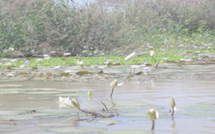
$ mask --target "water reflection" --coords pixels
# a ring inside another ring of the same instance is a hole
[[[171,128],[176,129],[175,127],[176,125],[174,118],[175,117],[172,117],[172,121]]]
[[[85,121],[87,119],[81,119],[80,117],[77,117],[73,118],[66,123],[68,123],[73,126],[78,127],[79,126],[81,121]]]
[[[154,134],[154,131],[156,130],[151,130],[151,134]]]

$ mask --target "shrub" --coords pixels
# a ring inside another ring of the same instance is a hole
[[[150,45],[156,47],[160,47],[167,44],[166,39],[170,42],[176,40],[181,40],[181,36],[191,36],[193,33],[201,31],[210,31],[215,29],[215,1],[209,0],[150,0],[122,1],[124,0],[112,1],[98,0],[97,2],[81,7],[74,6],[74,3],[67,3],[62,0],[60,2],[56,3],[52,1],[40,0],[31,0],[26,3],[23,1],[19,1],[19,4],[11,0],[7,1],[0,0],[0,50],[6,52],[9,47],[15,47],[14,56],[23,56],[27,57],[32,56],[40,56],[51,51],[56,51],[55,56],[61,56],[65,52],[70,52],[74,55],[88,56],[90,54],[117,52],[126,53],[130,51],[146,49]]]

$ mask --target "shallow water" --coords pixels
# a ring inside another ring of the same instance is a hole
[[[154,133],[158,134],[169,133],[196,133],[215,133],[215,91],[215,80],[211,79],[214,69],[210,66],[195,66],[196,70],[193,70],[193,66],[187,66],[185,67],[176,67],[169,70],[165,68],[156,70],[153,75],[159,74],[161,77],[164,73],[168,74],[168,77],[141,79],[117,79],[125,82],[122,86],[116,87],[113,96],[113,101],[115,105],[112,104],[109,96],[111,91],[110,82],[113,80],[80,82],[64,81],[27,81],[9,81],[0,83],[0,133],[7,134],[14,134],[18,133],[27,134],[72,133],[82,133],[86,132],[91,133],[124,133],[151,133],[151,122],[146,115],[148,109],[153,108],[159,111],[160,117],[156,120]],[[77,97],[82,108],[100,113],[103,107],[101,101],[107,106],[110,113],[117,116],[105,119],[99,117],[97,118],[81,113],[74,109],[59,109],[58,96],[68,97],[67,96]],[[170,108],[169,103],[171,97],[175,98],[177,110],[173,119],[169,111]],[[87,96],[88,91],[92,91],[92,97],[90,100]],[[191,75],[200,74],[205,77],[189,77]],[[32,112],[33,109],[37,112]]]

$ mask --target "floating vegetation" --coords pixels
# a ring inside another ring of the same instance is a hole
[[[78,75],[90,74],[94,74],[92,72],[88,71],[79,71],[75,73]]]
[[[65,76],[69,76],[71,74],[67,72],[64,72],[60,74],[61,77]]]

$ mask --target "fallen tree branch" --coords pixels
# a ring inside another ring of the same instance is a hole
[[[115,115],[112,114],[108,115],[103,115],[99,113],[89,111],[85,110],[79,108],[79,110],[87,114],[89,114],[95,117],[107,118],[111,118],[115,116]]]

